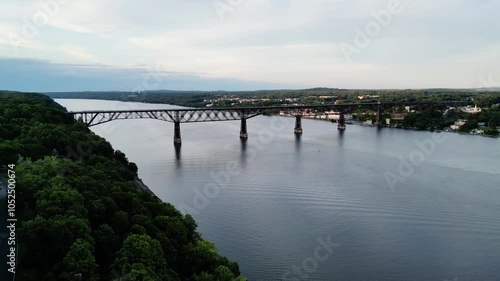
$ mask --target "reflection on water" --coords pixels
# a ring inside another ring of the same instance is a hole
[[[267,144],[256,137],[270,126],[270,117],[260,116],[248,121],[249,141],[241,142],[238,137],[240,122],[216,122],[182,126],[182,152],[172,145],[173,133],[169,123],[152,120],[130,120],[110,123],[109,127],[93,126],[92,130],[106,138],[138,165],[140,178],[161,198],[179,207],[183,204],[191,207],[203,237],[215,242],[221,254],[238,261],[242,272],[250,280],[280,280],[287,272],[303,265],[303,261],[313,256],[319,239],[328,237],[340,245],[329,257],[307,272],[307,278],[288,274],[288,280],[330,281],[407,280],[496,280],[500,274],[500,174],[500,139],[448,134],[446,142],[437,145],[435,151],[408,177],[391,190],[384,175],[388,172],[398,174],[402,156],[407,158],[420,148],[415,142],[432,138],[432,133],[348,125],[346,132],[338,131],[335,124],[303,119],[304,134],[298,138],[293,134],[293,121]],[[109,101],[61,100],[62,104],[71,109],[104,109],[111,106]],[[197,209],[193,202],[207,184],[221,184],[219,195],[210,197],[206,206]],[[128,107],[157,108],[161,106],[131,103]],[[228,174],[232,163],[238,163],[239,172]]]
[[[180,160],[181,158],[181,149],[182,145],[179,143],[174,143],[175,155],[177,160]]]
[[[344,138],[345,130],[338,130],[338,141],[339,147],[342,147],[343,146]]]
[[[301,136],[303,135],[299,134],[295,134],[295,150],[296,152],[300,152],[301,144]]]
[[[241,147],[242,154],[244,154],[244,151],[245,153],[247,146],[247,142],[249,142],[245,139],[240,139]]]
[[[246,167],[247,157],[247,146],[248,140],[246,139],[240,139],[241,148],[240,159],[240,165],[244,168]]]
[[[177,169],[181,169],[182,168],[181,153],[182,144],[180,143],[175,143],[173,144],[175,153],[176,167]]]

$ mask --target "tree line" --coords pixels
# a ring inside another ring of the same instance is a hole
[[[232,99],[238,98],[243,99],[264,99],[258,101],[237,103],[238,106],[269,106],[294,103],[309,104],[333,103],[338,100],[346,102],[422,102],[455,101],[468,102],[472,105],[477,105],[483,107],[490,107],[496,104],[500,104],[500,91],[490,91],[486,89],[466,89],[460,90],[442,89],[396,90],[361,90],[326,88],[312,88],[314,89],[291,90],[232,91],[169,91],[165,90],[134,92],[71,92],[47,93],[51,98],[97,99],[169,104],[190,107],[204,107],[208,104],[213,104],[213,107],[225,107],[232,106]],[[298,101],[286,101],[291,98]]]

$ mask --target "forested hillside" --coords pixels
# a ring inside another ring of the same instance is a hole
[[[108,142],[65,114],[65,109],[44,95],[22,93],[0,92],[0,168],[20,160],[15,170],[17,178],[17,202],[19,257],[16,280],[82,280],[86,281],[99,280],[191,280],[195,281],[246,280],[240,276],[238,265],[219,255],[213,243],[202,240],[196,229],[197,225],[191,216],[183,215],[170,204],[162,202],[152,194],[138,189],[135,183],[137,176],[137,166],[129,162],[123,153],[114,150]]]

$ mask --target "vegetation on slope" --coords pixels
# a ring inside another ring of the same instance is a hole
[[[134,181],[137,177],[137,166],[129,162],[123,153],[114,150],[108,142],[65,114],[65,109],[46,96],[36,94],[0,92],[0,167],[17,162],[19,155],[22,159],[15,169],[18,181],[17,192],[17,214],[22,226],[18,229],[20,258],[15,280],[114,280],[118,281],[141,280],[191,280],[195,281],[246,280],[240,276],[238,265],[219,255],[213,243],[202,240],[196,229],[197,225],[190,215],[183,215],[170,204],[162,202],[151,193],[139,191]]]

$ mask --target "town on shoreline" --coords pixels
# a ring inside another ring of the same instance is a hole
[[[345,123],[351,124],[392,128],[450,132],[474,135],[481,135],[493,137],[500,137],[499,133],[500,129],[496,119],[489,122],[477,122],[477,116],[483,109],[477,106],[447,107],[443,114],[444,122],[441,122],[440,126],[434,126],[426,127],[422,124],[417,123],[418,120],[425,120],[425,116],[410,106],[405,106],[405,112],[397,112],[395,111],[383,113],[383,117],[378,124],[376,121],[376,116],[377,112],[364,112],[360,114],[345,114]],[[301,114],[302,118],[329,121],[333,123],[337,123],[341,117],[341,112],[335,111],[327,111],[307,110]],[[467,119],[458,119],[451,125],[452,114],[462,116],[469,115],[470,121]],[[289,111],[280,111],[279,115],[287,117],[295,117],[296,113]],[[410,117],[417,116],[414,123],[405,120],[406,116]],[[410,124],[414,124],[413,128]]]

